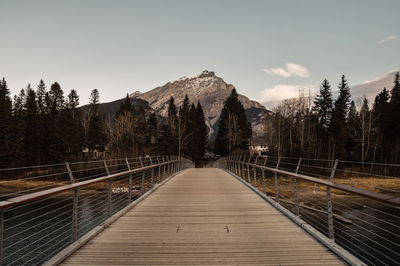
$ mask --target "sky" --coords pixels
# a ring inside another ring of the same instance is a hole
[[[135,91],[147,91],[184,76],[193,76],[204,70],[214,71],[228,83],[235,85],[238,92],[271,107],[271,103],[298,95],[299,89],[311,90],[312,95],[316,93],[322,80],[327,77],[336,92],[341,75],[345,74],[351,86],[363,83],[400,67],[400,1],[371,0],[261,1],[188,0],[138,1],[107,1],[95,0],[41,1],[0,0],[0,76],[5,78],[13,95],[30,83],[34,88],[42,78],[48,87],[57,80],[66,93],[72,89],[77,89],[82,105],[88,102],[90,91],[95,88],[99,89],[102,102],[115,100]]]

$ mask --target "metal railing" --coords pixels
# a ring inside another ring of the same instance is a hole
[[[19,168],[0,169],[0,187],[2,185],[0,207],[0,265],[34,265],[43,264],[64,249],[140,197],[150,190],[154,189],[173,174],[186,168],[193,167],[193,163],[186,159],[175,156],[157,156],[153,157],[126,158],[100,161],[80,162]]]
[[[400,258],[400,177],[384,175],[384,173],[399,173],[400,165],[373,165],[365,163],[340,161],[336,160],[323,160],[265,156],[243,156],[235,155],[219,159],[216,163],[217,167],[225,169],[234,174],[272,200],[303,221],[319,231],[333,243],[346,250],[365,263],[373,265],[398,265]]]

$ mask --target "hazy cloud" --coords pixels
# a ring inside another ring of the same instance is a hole
[[[271,88],[267,88],[262,91],[261,94],[261,102],[264,103],[280,101],[284,99],[292,98],[293,97],[297,97],[299,94],[299,89],[300,91],[303,87],[299,85],[294,85],[280,84]]]
[[[389,42],[398,38],[400,38],[400,35],[390,35],[385,38],[379,41],[378,44],[382,44],[388,42]]]
[[[279,68],[275,68],[263,69],[264,72],[270,75],[280,76],[286,78],[292,76],[296,76],[304,78],[310,77],[310,74],[307,68],[298,64],[292,63],[290,62],[286,64],[286,69],[278,67]]]
[[[282,68],[272,68],[268,69],[263,69],[264,72],[270,75],[273,75],[285,77],[290,77],[291,75],[291,73],[290,73],[284,69]]]

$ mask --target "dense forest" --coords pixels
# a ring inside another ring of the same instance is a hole
[[[0,82],[0,168],[45,164],[99,158],[133,157],[146,155],[173,154],[188,157],[198,164],[202,161],[208,144],[208,130],[200,103],[190,103],[187,95],[181,107],[176,106],[173,97],[168,101],[168,117],[160,117],[140,106],[135,106],[128,96],[121,102],[120,108],[115,117],[106,119],[101,113],[100,97],[97,88],[92,91],[89,100],[89,106],[83,115],[79,105],[79,97],[76,91],[72,90],[65,96],[61,86],[55,81],[48,91],[42,79],[34,90],[30,85],[12,98],[4,77]],[[383,88],[371,105],[365,96],[355,102],[351,100],[350,88],[344,75],[340,79],[337,98],[333,99],[332,87],[326,79],[322,82],[318,95],[313,99],[301,92],[299,97],[285,100],[274,109],[266,123],[265,141],[269,148],[269,154],[280,156],[334,159],[367,162],[400,163],[400,78],[398,72],[394,78],[394,85],[391,89]],[[248,153],[248,144],[252,137],[251,125],[246,119],[244,107],[240,102],[236,90],[232,90],[231,95],[226,99],[221,115],[214,149],[217,154],[224,155],[240,152]]]
[[[367,96],[352,102],[350,88],[344,75],[339,85],[337,98],[333,100],[332,87],[326,79],[322,82],[318,95],[314,99],[301,93],[298,98],[284,100],[274,111],[267,123],[266,136],[270,154],[281,156],[317,158],[322,159],[337,159],[366,162],[400,163],[400,83],[399,72],[394,76],[394,83],[391,89],[384,88],[376,97],[372,104],[368,102]]]
[[[121,104],[120,109],[115,117],[107,119],[101,115],[100,97],[97,88],[91,92],[87,113],[83,114],[79,106],[79,97],[76,91],[72,89],[66,97],[61,87],[56,81],[48,91],[42,79],[35,90],[29,85],[11,99],[10,92],[6,81],[4,77],[0,82],[0,168],[5,168],[32,165],[41,165],[66,161],[87,160],[99,158],[109,158],[163,154],[176,154],[190,158],[198,164],[203,158],[208,138],[207,129],[201,104],[190,103],[187,96],[182,106],[178,110],[174,103],[174,98],[170,99],[167,119],[158,118],[154,113],[147,114],[142,107],[135,107],[127,96]]]

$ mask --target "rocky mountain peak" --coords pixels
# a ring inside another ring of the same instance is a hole
[[[192,77],[183,77],[175,81],[169,82],[164,85],[144,93],[138,93],[131,94],[131,97],[146,100],[156,113],[165,117],[167,116],[168,104],[170,97],[174,97],[176,106],[180,106],[183,102],[186,94],[190,101],[196,103],[199,101],[203,108],[209,130],[210,136],[214,138],[218,124],[218,120],[225,100],[230,94],[235,87],[231,84],[227,84],[221,77],[216,76],[214,71],[205,70],[196,76]],[[269,111],[263,106],[257,102],[251,100],[245,96],[239,94],[239,99],[247,111],[248,117],[253,126],[253,131],[255,135],[262,131],[263,123],[261,122]]]

